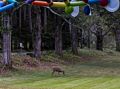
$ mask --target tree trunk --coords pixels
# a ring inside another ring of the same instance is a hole
[[[10,68],[12,68],[11,55],[11,35],[10,31],[5,31],[7,32],[3,32],[3,64]]]
[[[77,56],[78,52],[78,48],[77,50],[78,44],[77,31],[77,29],[72,28],[71,31],[72,43],[72,50],[73,54],[76,54]]]
[[[44,29],[46,32],[47,28],[47,10],[48,9],[44,8]]]
[[[55,36],[55,53],[58,55],[62,56],[62,29],[61,25],[62,27],[62,22],[61,18],[57,17],[56,16],[56,21],[57,25],[56,23]]]
[[[116,51],[119,51],[120,53],[120,30],[115,30],[115,35],[116,47]]]
[[[78,32],[76,28],[70,24],[69,28],[71,32],[71,42],[72,50],[73,54],[77,55],[78,53],[78,48],[77,50],[78,46]],[[72,19],[68,20],[71,22],[72,22]]]
[[[10,16],[8,15],[4,16],[3,17],[3,30],[4,28],[3,37],[3,64],[8,68],[12,68],[11,54],[11,38],[10,25]]]
[[[27,10],[26,5],[24,5],[23,14],[23,18],[25,22],[26,18],[26,14],[27,16],[26,10],[26,8]]]
[[[36,15],[36,20],[35,29],[34,28],[35,32],[34,36],[35,34],[34,43],[34,57],[35,55],[36,59],[39,59],[41,56],[41,39],[42,41],[41,36],[42,29],[41,26],[41,13],[39,13],[40,11],[40,8],[34,7],[38,9],[37,11],[39,11],[37,14]]]
[[[87,39],[88,40],[87,45],[90,50],[90,42],[91,44],[90,39],[91,33],[90,35],[90,30],[88,30],[88,34]]]
[[[31,5],[29,5],[28,9],[29,21],[29,26],[31,33],[32,31],[32,16],[31,9]]]
[[[83,45],[83,39],[84,41],[83,37],[83,33],[82,29],[80,29],[79,36],[80,47],[81,49],[84,48]]]
[[[102,30],[98,29],[96,32],[97,41],[96,42],[96,49],[99,50],[103,51],[103,39]]]
[[[30,4],[28,8],[29,20],[29,26],[31,33],[32,40],[29,41],[29,45],[30,43],[29,48],[29,49],[33,49],[33,40],[34,42],[33,37],[34,39],[33,35],[34,36],[33,32],[32,19],[32,6]]]
[[[20,7],[19,12],[19,43],[22,43],[21,31],[22,23],[22,11]],[[20,46],[19,45],[19,47],[20,47]]]

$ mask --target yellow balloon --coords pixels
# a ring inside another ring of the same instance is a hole
[[[3,0],[3,2],[6,2],[6,0]]]

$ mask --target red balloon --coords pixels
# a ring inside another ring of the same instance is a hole
[[[104,7],[108,5],[109,1],[110,0],[100,0],[100,5]]]

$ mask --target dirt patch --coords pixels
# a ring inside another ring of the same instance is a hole
[[[54,62],[56,63],[48,61],[41,60],[43,59],[39,60],[36,60],[35,58],[28,56],[14,56],[12,57],[14,61],[13,62],[13,66],[16,68],[21,68],[27,70],[43,70],[41,71],[46,70],[51,70],[53,66],[63,66],[61,64]]]
[[[36,60],[36,59],[29,56],[20,56],[16,55],[18,56],[12,56],[12,65],[14,69],[19,70],[20,69],[28,71],[36,70],[39,71],[46,71],[50,70],[51,71],[53,66],[60,66],[60,67],[63,65],[52,62],[46,61],[40,60],[42,61]],[[2,65],[0,68],[0,75],[6,75],[15,70],[4,69]]]
[[[0,67],[0,75],[4,76],[5,75],[6,75],[10,72],[15,70],[17,69],[13,68],[9,69],[9,68],[5,66],[1,66],[3,67]]]
[[[53,61],[47,61],[43,59],[37,60],[34,58],[27,55],[28,56],[24,55],[15,55],[13,56],[12,57],[12,62],[13,68],[20,69],[24,69],[29,71],[30,70],[38,70],[43,71],[52,70],[52,68],[56,66],[59,67],[64,67],[65,69],[65,66],[78,63],[83,62],[92,61],[90,60],[95,60],[95,58],[87,56],[88,57],[84,56],[80,56],[70,57],[65,57],[61,58],[63,57],[51,59]],[[4,72],[1,73],[5,73],[9,71],[7,70],[4,71]]]

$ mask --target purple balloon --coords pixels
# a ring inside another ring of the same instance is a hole
[[[34,1],[36,0],[26,0],[25,2],[26,4],[30,4]]]

